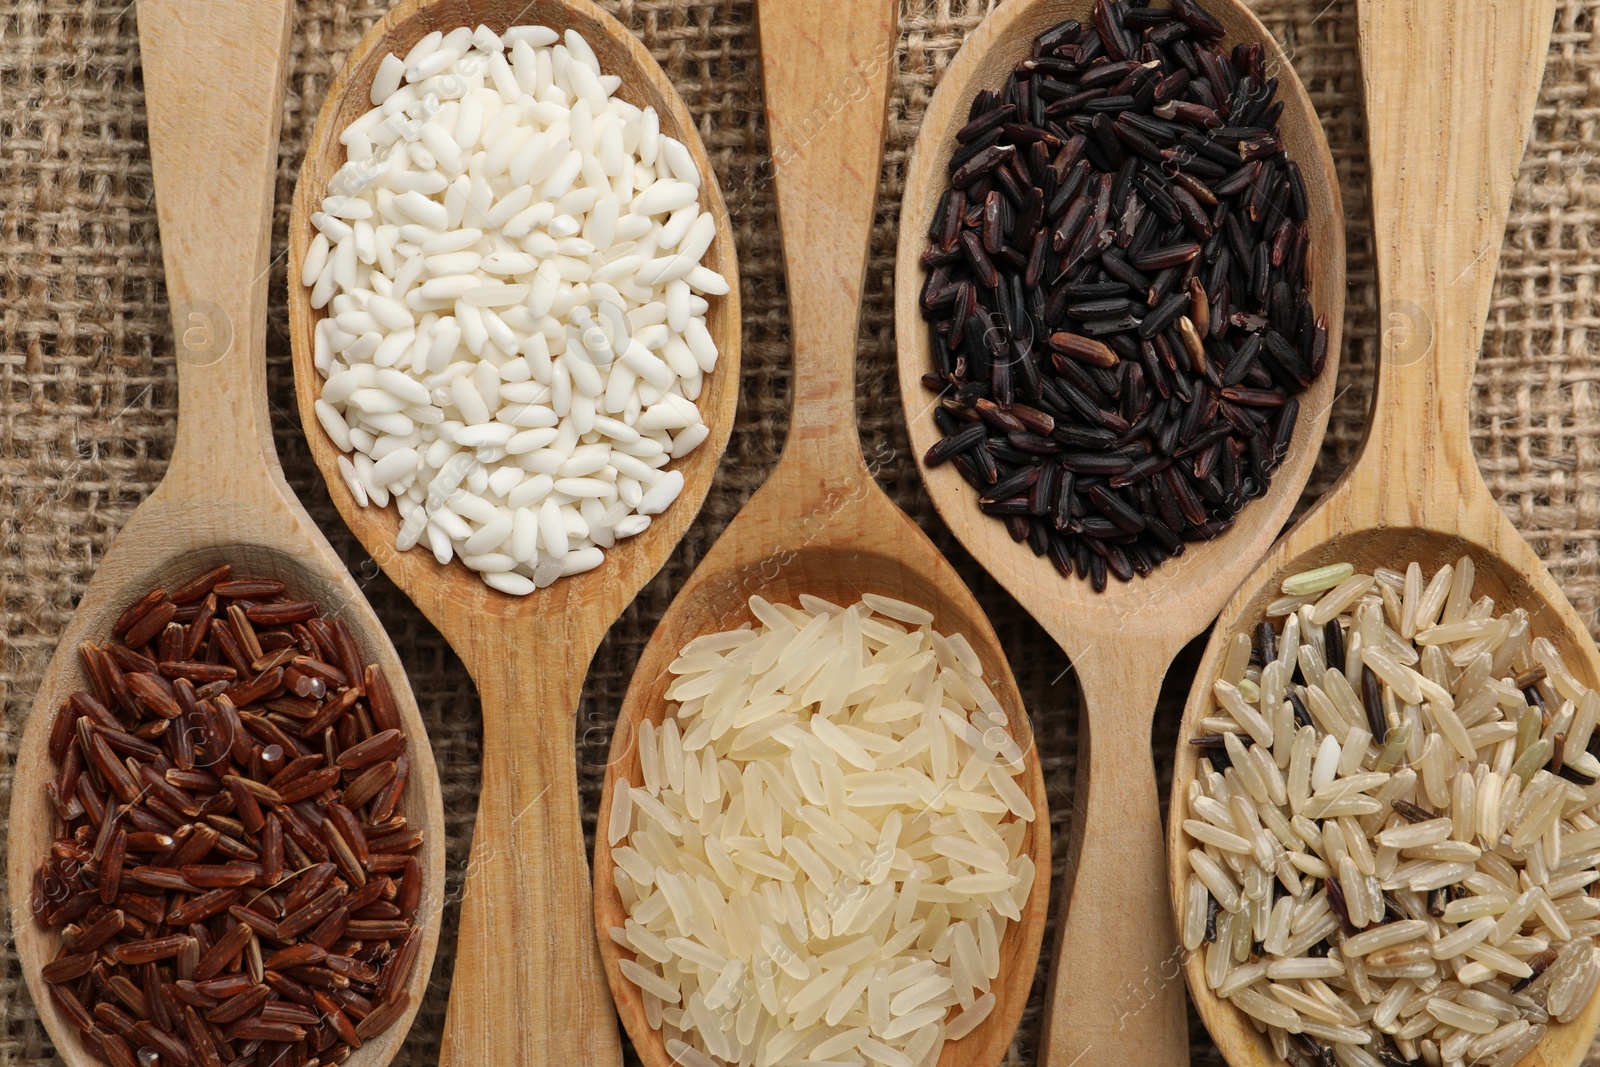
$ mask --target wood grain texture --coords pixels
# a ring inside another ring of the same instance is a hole
[[[1048,560],[1012,541],[1005,525],[978,511],[973,493],[953,467],[921,468],[932,500],[951,531],[1067,652],[1084,694],[1078,786],[1060,908],[1064,910],[1041,1042],[1041,1062],[1056,1067],[1118,1067],[1130,1063],[1175,1067],[1189,1061],[1181,985],[1176,981],[1181,958],[1166,901],[1167,876],[1154,771],[1149,757],[1152,716],[1165,672],[1176,652],[1203,630],[1281,531],[1313,468],[1334,395],[1345,299],[1344,216],[1329,149],[1311,102],[1275,40],[1242,3],[1209,1],[1206,6],[1228,29],[1223,45],[1260,42],[1286,108],[1280,124],[1289,153],[1303,167],[1310,200],[1311,243],[1308,270],[1313,306],[1329,323],[1329,360],[1323,374],[1305,394],[1288,458],[1274,474],[1269,492],[1245,508],[1235,528],[1211,543],[1194,544],[1148,577],[1095,594],[1086,581],[1061,579]],[[902,208],[895,295],[900,387],[912,444],[920,458],[941,436],[932,418],[933,395],[919,381],[932,364],[929,332],[918,306],[928,225],[948,181],[948,163],[972,97],[981,89],[999,89],[1039,33],[1067,17],[1090,20],[1090,0],[1013,0],[997,9],[965,43],[939,83],[911,158]]]
[[[595,944],[574,755],[574,716],[584,676],[606,630],[670,555],[701,506],[732,428],[739,381],[740,315],[737,262],[725,204],[691,116],[659,66],[621,23],[585,0],[401,0],[365,35],[328,91],[297,187],[290,227],[289,307],[297,399],[310,448],[341,516],[392,580],[411,598],[457,652],[478,685],[483,719],[482,791],[463,901],[459,944],[441,1060],[445,1065],[614,1064],[622,1059],[615,1020]],[[735,283],[732,293],[711,300],[707,324],[721,356],[697,403],[712,435],[676,467],[686,479],[681,497],[641,535],[618,543],[600,567],[520,599],[492,590],[458,560],[441,567],[428,551],[397,552],[393,546],[400,522],[395,509],[357,506],[336,468],[338,452],[312,411],[321,383],[313,362],[313,331],[325,312],[312,309],[298,278],[312,232],[309,220],[345,157],[337,136],[370,107],[370,83],[386,53],[403,54],[426,33],[482,23],[500,32],[512,25],[539,24],[583,34],[605,70],[623,79],[617,96],[659,113],[662,130],[686,144],[702,177],[702,204],[716,219],[716,234],[704,262]]]
[[[837,7],[764,0],[758,11],[764,79],[793,324],[796,361],[792,427],[779,467],[731,524],[678,595],[646,648],[622,706],[596,825],[606,826],[616,779],[643,783],[634,742],[641,719],[662,720],[668,664],[693,636],[753,621],[746,604],[753,594],[793,603],[803,591],[848,604],[871,591],[916,603],[934,612],[936,629],[965,633],[982,660],[992,692],[1009,711],[1011,730],[1028,754],[1023,787],[1038,812],[1021,845],[1039,871],[1021,922],[1007,926],[995,1010],[972,1034],[943,1048],[940,1067],[992,1067],[1006,1055],[1026,1001],[1043,934],[1048,894],[1049,826],[1043,782],[1028,720],[1008,664],[986,617],[956,573],[915,524],[879,489],[861,456],[854,414],[856,336],[869,233],[882,158],[889,64],[894,56],[895,0],[869,0]],[[625,952],[605,934],[627,914],[614,888],[610,847],[597,835],[595,865],[596,924],[613,994],[630,1036],[647,1067],[671,1067],[661,1037],[646,1022],[639,990],[621,975],[616,962]]]
[[[1182,911],[1180,871],[1190,842],[1181,829],[1198,758],[1186,742],[1213,704],[1207,680],[1217,675],[1228,639],[1253,627],[1287,575],[1324,563],[1346,561],[1363,570],[1419,562],[1426,574],[1466,554],[1476,563],[1477,593],[1494,597],[1497,612],[1521,605],[1534,616],[1536,632],[1554,640],[1574,672],[1590,686],[1600,684],[1600,659],[1588,632],[1540,562],[1502,513],[1482,481],[1468,436],[1470,392],[1516,173],[1530,126],[1554,16],[1555,0],[1362,0],[1359,6],[1372,179],[1372,204],[1384,329],[1377,393],[1370,428],[1358,460],[1322,501],[1292,529],[1230,600],[1208,646],[1181,725],[1169,817],[1173,915]],[[1207,990],[1199,954],[1185,965],[1195,1004],[1217,1044],[1235,1067],[1282,1064],[1245,1016]],[[1571,1067],[1581,1062],[1600,1022],[1600,996],[1575,1022],[1556,1025],[1523,1067]]]
[[[267,407],[265,350],[270,217],[291,7],[289,0],[239,4],[229,0],[140,0],[138,14],[158,215],[179,356],[180,417],[176,452],[165,479],[125,525],[86,592],[39,689],[18,756],[10,816],[9,885],[17,952],[35,1004],[63,1058],[74,1067],[97,1064],[47,992],[38,971],[60,948],[59,934],[39,928],[30,913],[31,877],[54,837],[57,823],[42,786],[55,770],[48,755],[48,732],[55,710],[70,693],[88,685],[76,650],[81,641],[104,641],[121,609],[156,586],[171,586],[226,561],[240,574],[271,575],[348,623],[365,658],[381,665],[391,683],[411,743],[412,777],[403,802],[405,817],[427,833],[420,858],[426,879],[417,920],[426,933],[411,986],[412,1008],[400,1021],[350,1056],[351,1067],[382,1067],[400,1049],[428,979],[438,936],[444,886],[444,823],[434,760],[405,671],[378,620],[332,549],[287,487],[271,442]]]

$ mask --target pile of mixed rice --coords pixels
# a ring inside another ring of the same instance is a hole
[[[1289,1063],[1351,1067],[1513,1065],[1537,1045],[1551,1025],[1579,1015],[1600,983],[1600,902],[1588,889],[1600,876],[1600,759],[1590,752],[1600,695],[1576,678],[1522,608],[1497,615],[1492,597],[1473,598],[1474,564],[1465,558],[1426,579],[1419,565],[1358,575],[1348,563],[1323,567],[1289,578],[1254,635],[1235,634],[1213,688],[1215,707],[1190,743],[1205,750],[1185,796],[1183,828],[1189,838],[1181,922],[1185,949],[1203,954],[1205,984],[1254,1020]]]

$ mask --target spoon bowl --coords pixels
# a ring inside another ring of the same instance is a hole
[[[1475,566],[1474,596],[1492,596],[1497,614],[1521,606],[1537,621],[1536,635],[1550,638],[1568,666],[1585,685],[1600,688],[1600,662],[1586,628],[1514,529],[1507,538],[1484,538],[1480,531],[1449,532],[1413,526],[1350,529],[1321,541],[1313,531],[1324,531],[1321,508],[1304,527],[1297,528],[1230,601],[1204,652],[1180,727],[1170,800],[1168,839],[1173,921],[1181,925],[1187,853],[1195,844],[1181,828],[1191,815],[1187,788],[1196,779],[1201,751],[1187,741],[1198,734],[1200,719],[1215,712],[1208,681],[1221,674],[1229,640],[1240,634],[1252,634],[1270,602],[1280,596],[1283,579],[1325,564],[1352,563],[1360,574],[1417,561],[1426,576],[1467,556]],[[1265,1034],[1257,1031],[1252,1019],[1208,987],[1202,950],[1181,959],[1194,1006],[1218,1048],[1234,1067],[1285,1067]],[[1585,1060],[1600,1024],[1600,996],[1594,996],[1579,1017],[1568,1023],[1554,1023],[1536,1050],[1520,1062],[1524,1067],[1574,1067]]]
[[[969,1036],[946,1044],[939,1067],[989,1067],[1002,1061],[1028,998],[1042,937],[1048,899],[1050,845],[1045,792],[1030,724],[1012,674],[985,614],[948,566],[930,567],[920,553],[885,552],[881,546],[861,547],[853,535],[877,527],[873,520],[904,524],[907,541],[925,536],[883,496],[856,504],[863,520],[838,518],[823,541],[797,550],[770,579],[762,576],[762,559],[724,537],[684,588],[648,644],[630,683],[613,740],[596,826],[607,826],[618,779],[643,788],[636,740],[643,720],[661,724],[668,704],[663,695],[672,677],[667,667],[693,637],[757,622],[746,606],[755,592],[776,603],[795,604],[803,592],[843,604],[855,603],[863,593],[877,593],[921,606],[933,613],[936,632],[965,634],[983,663],[985,679],[1008,714],[1009,731],[1026,754],[1028,767],[1018,781],[1037,812],[1018,849],[1035,863],[1035,878],[1021,923],[1009,923],[1000,950],[1000,978],[991,984],[997,1003],[992,1013]],[[616,888],[611,847],[602,831],[595,836],[595,908],[601,951],[621,1017],[646,1067],[676,1067],[659,1033],[646,1020],[641,990],[620,973],[619,960],[635,956],[610,938],[610,929],[623,926],[628,913]],[[760,505],[754,499],[741,515],[751,515]],[[742,532],[750,536],[752,523],[742,523]]]
[[[425,838],[419,857],[426,880],[415,922],[424,930],[422,948],[409,988],[410,1008],[400,1020],[353,1052],[347,1062],[354,1067],[384,1067],[399,1052],[426,989],[439,934],[443,900],[445,829],[437,774],[427,736],[401,661],[366,602],[347,575],[327,565],[334,556],[308,551],[309,539],[297,543],[291,529],[270,522],[251,540],[232,540],[226,527],[206,522],[190,537],[170,537],[173,511],[161,523],[164,505],[183,506],[184,500],[157,492],[130,522],[101,567],[61,641],[36,698],[18,754],[10,823],[10,893],[15,947],[34,1002],[58,1052],[71,1067],[102,1067],[103,1061],[87,1049],[78,1030],[50,994],[39,970],[61,951],[61,930],[43,928],[32,915],[33,874],[56,838],[57,817],[43,787],[57,772],[49,753],[50,727],[58,707],[74,692],[92,687],[77,651],[81,642],[105,640],[123,609],[154,588],[170,589],[225,562],[233,566],[235,575],[284,580],[291,596],[317,601],[327,616],[346,620],[364,662],[378,664],[388,680],[407,735],[410,776],[399,810],[411,825],[424,827]],[[168,537],[144,536],[166,530]]]
[[[690,113],[662,70],[633,34],[597,5],[582,0],[402,0],[365,34],[328,88],[297,183],[290,229],[289,309],[297,401],[311,451],[341,516],[384,570],[414,600],[441,601],[498,615],[541,614],[554,608],[549,601],[563,597],[575,603],[626,601],[665,561],[692,522],[711,483],[731,429],[737,400],[740,325],[738,290],[711,300],[706,323],[721,355],[697,403],[712,434],[708,441],[671,466],[685,475],[685,490],[644,532],[607,550],[606,562],[591,572],[558,580],[552,587],[521,599],[496,592],[457,559],[440,566],[425,546],[403,553],[394,548],[401,521],[395,508],[358,505],[337,469],[338,448],[321,427],[313,409],[322,383],[313,359],[313,333],[328,309],[312,309],[309,290],[296,280],[314,232],[310,219],[346,157],[338,135],[371,107],[370,87],[385,54],[403,55],[429,32],[485,24],[499,32],[513,25],[538,24],[581,33],[594,50],[603,70],[623,78],[618,96],[637,106],[657,109],[663,133],[678,138],[689,148],[702,175],[705,209],[715,215],[718,231],[703,262],[732,281],[738,274],[729,215]]]
[[[1002,940],[994,1010],[974,1031],[943,1046],[940,1067],[995,1067],[1008,1052],[1031,986],[1046,920],[1050,838],[1043,780],[1029,722],[999,641],[974,597],[928,538],[878,487],[861,454],[855,421],[854,372],[859,308],[882,158],[889,76],[896,38],[895,0],[870,0],[834,10],[780,1],[763,3],[758,12],[765,95],[794,340],[794,397],[788,437],[778,468],[724,532],[676,598],[646,647],[618,717],[597,825],[607,827],[616,781],[642,782],[635,739],[643,720],[662,721],[668,666],[688,640],[752,620],[746,603],[753,594],[792,604],[805,592],[848,605],[873,591],[932,611],[935,629],[965,634],[984,666],[986,680],[1002,706],[1027,764],[1018,782],[1037,812],[1020,849],[1035,862],[1035,880],[1019,922],[1010,922]],[[662,1038],[645,1017],[640,991],[619,970],[626,954],[608,935],[627,916],[615,885],[611,849],[603,832],[596,837],[595,920],[611,988],[633,1043],[647,1067],[673,1067]]]
[[[409,988],[410,1008],[395,1024],[351,1053],[352,1067],[384,1067],[400,1049],[428,982],[439,930],[444,884],[444,822],[432,751],[401,661],[358,587],[286,483],[273,448],[266,396],[267,287],[271,206],[291,10],[288,0],[239,5],[227,0],[140,0],[139,19],[158,215],[177,345],[180,416],[173,459],[161,484],[126,523],[86,591],[38,690],[15,765],[8,855],[12,927],[22,971],[58,1053],[73,1067],[101,1064],[49,993],[39,969],[60,951],[60,932],[41,928],[31,915],[32,876],[54,839],[57,819],[43,787],[57,772],[49,753],[49,732],[60,702],[87,683],[78,651],[81,642],[105,640],[122,610],[156,587],[169,588],[226,561],[238,575],[280,577],[293,595],[312,599],[347,624],[365,661],[381,665],[404,723],[412,767],[402,807],[409,824],[422,827],[423,894],[416,920],[424,935]]]
[[[728,214],[692,115],[656,62],[625,26],[588,0],[401,0],[367,31],[329,87],[300,173],[290,225],[289,312],[297,401],[309,446],[337,509],[366,550],[451,644],[478,685],[483,721],[482,790],[463,900],[459,945],[441,1061],[445,1065],[564,1063],[620,1064],[621,1050],[593,933],[574,750],[575,714],[586,670],[608,628],[670,555],[702,505],[733,424],[739,383],[740,319],[737,262]],[[715,235],[703,263],[735,283],[731,293],[711,299],[706,323],[720,356],[697,402],[711,436],[673,466],[686,480],[679,498],[640,535],[617,542],[599,567],[519,598],[495,591],[456,559],[442,567],[427,550],[396,551],[400,520],[394,508],[360,507],[337,469],[340,452],[313,413],[322,382],[314,361],[314,330],[326,311],[313,309],[299,275],[313,232],[309,221],[346,156],[338,135],[370,107],[370,86],[386,53],[404,54],[428,32],[483,24],[500,33],[512,25],[538,24],[579,31],[593,48],[604,71],[621,77],[618,97],[658,112],[661,131],[686,145],[702,178],[702,207],[716,219]]]
[[[1079,769],[1059,943],[1047,1002],[1041,1062],[1058,1067],[1106,1067],[1133,1062],[1169,1067],[1187,1063],[1188,1045],[1174,955],[1179,943],[1167,919],[1161,821],[1150,747],[1150,725],[1166,669],[1179,650],[1203,630],[1284,527],[1315,464],[1334,396],[1345,302],[1345,235],[1337,174],[1315,108],[1276,40],[1240,0],[1205,0],[1203,5],[1226,29],[1223,46],[1260,43],[1285,110],[1279,122],[1287,152],[1302,168],[1309,201],[1308,281],[1313,309],[1328,323],[1328,360],[1323,372],[1300,397],[1300,412],[1291,444],[1265,495],[1247,504],[1233,528],[1211,542],[1193,542],[1146,577],[1095,592],[1086,580],[1061,578],[1049,560],[1012,539],[1005,524],[979,511],[974,493],[951,464],[921,469],[932,503],[955,536],[1066,651],[1083,691]],[[942,437],[931,414],[937,401],[921,380],[932,367],[931,331],[919,308],[928,229],[950,176],[949,164],[972,99],[980,90],[998,90],[1041,32],[1070,17],[1089,24],[1093,0],[1015,0],[998,8],[969,36],[944,73],[931,100],[909,165],[901,211],[895,294],[899,384],[912,446],[919,458]]]
[[[1212,706],[1212,688],[1232,637],[1254,629],[1287,577],[1318,565],[1347,561],[1366,574],[1379,566],[1401,569],[1416,560],[1427,574],[1466,555],[1475,564],[1475,594],[1494,597],[1496,614],[1521,606],[1533,620],[1533,634],[1552,640],[1575,675],[1590,687],[1600,683],[1600,658],[1587,629],[1540,560],[1501,511],[1479,473],[1468,433],[1472,383],[1517,169],[1528,134],[1554,16],[1554,2],[1515,0],[1359,0],[1383,337],[1376,397],[1362,453],[1329,494],[1291,530],[1229,600],[1208,644],[1180,728],[1169,815],[1170,909],[1180,915],[1190,839],[1182,828],[1200,755],[1189,743]],[[1246,1015],[1207,988],[1202,952],[1182,960],[1195,1006],[1225,1058],[1237,1067],[1283,1064]],[[1583,1060],[1600,1022],[1600,996],[1569,1023],[1553,1023],[1540,1045],[1520,1061],[1523,1067],[1572,1067]]]

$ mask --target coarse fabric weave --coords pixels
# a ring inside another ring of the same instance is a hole
[[[176,414],[175,374],[150,175],[134,6],[127,0],[0,0],[0,625],[4,626],[0,674],[0,812],[9,807],[10,766],[37,683],[75,604],[126,517],[160,480],[171,451]],[[1592,334],[1600,323],[1600,129],[1600,0],[1562,0],[1529,152],[1518,185],[1474,397],[1474,445],[1491,490],[1593,628],[1600,617],[1600,364]],[[577,757],[591,830],[612,724],[634,662],[674,592],[774,463],[785,434],[789,396],[788,317],[765,134],[752,0],[602,0],[647,44],[687,100],[723,181],[743,264],[744,364],[740,415],[716,486],[683,546],[615,626],[596,656],[579,712]],[[887,489],[947,551],[987,609],[1007,649],[1036,728],[1058,841],[1064,841],[1073,795],[1079,697],[1063,654],[951,539],[928,505],[909,449],[896,393],[892,328],[893,255],[905,164],[931,91],[959,45],[993,5],[979,0],[906,0],[859,348],[859,409],[863,446]],[[276,442],[290,481],[358,578],[408,666],[439,763],[447,817],[452,898],[458,900],[478,790],[479,734],[474,686],[447,645],[354,541],[332,508],[302,438],[291,388],[282,264],[293,181],[325,88],[350,48],[387,6],[378,0],[305,0],[297,5],[278,174],[268,371]],[[1328,487],[1354,454],[1363,433],[1377,334],[1355,0],[1253,0],[1262,18],[1287,49],[1327,127],[1349,217],[1349,309],[1338,399],[1306,502]],[[0,962],[0,1066],[56,1063],[9,947]],[[436,1061],[458,913],[450,908],[433,980],[400,1064]],[[1182,702],[1202,645],[1194,643],[1171,671],[1158,720],[1155,761],[1167,769]],[[1034,1064],[1046,974],[1043,963],[1009,1063]],[[1190,1021],[1196,1065],[1223,1063],[1201,1028]]]

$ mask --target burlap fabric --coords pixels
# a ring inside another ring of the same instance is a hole
[[[81,591],[127,516],[161,478],[172,443],[177,398],[146,143],[134,6],[126,0],[0,0],[0,576],[4,655],[0,662],[1,737],[8,767],[38,680]],[[1600,625],[1600,366],[1590,334],[1599,323],[1600,42],[1595,39],[1600,0],[1563,0],[1529,153],[1519,185],[1476,388],[1474,437],[1480,463],[1501,505],[1554,571],[1583,617]],[[730,204],[744,270],[744,377],[739,417],[720,476],[698,522],[672,560],[613,629],[594,662],[580,712],[578,759],[591,827],[611,726],[634,661],[673,593],[774,462],[784,436],[788,401],[787,308],[766,149],[752,0],[604,0],[658,57],[697,117]],[[901,422],[893,369],[891,281],[898,206],[907,155],[938,74],[991,5],[980,0],[906,0],[858,360],[861,436],[889,491],[949,553],[985,605],[1007,647],[1036,728],[1058,835],[1065,832],[1073,794],[1078,699],[1062,653],[951,539],[925,500]],[[290,195],[310,123],[345,52],[384,9],[383,0],[305,0],[298,7],[280,158],[269,372],[276,441],[290,480],[359,579],[400,650],[430,730],[444,787],[453,889],[463,873],[478,789],[478,733],[474,687],[450,649],[364,553],[334,513],[299,432],[288,360],[282,260]],[[1376,324],[1354,0],[1254,0],[1262,18],[1287,47],[1323,118],[1341,177],[1350,230],[1350,297],[1341,389],[1307,501],[1330,484],[1359,444],[1371,385]],[[0,1065],[54,1062],[10,951],[0,958]],[[443,1021],[456,915],[450,910],[432,985],[400,1064],[433,1063]],[[1168,764],[1178,712],[1201,646],[1193,645],[1170,673],[1157,735],[1157,767]],[[1033,1064],[1045,974],[1041,968],[1010,1062]],[[1202,1028],[1192,1026],[1195,1064],[1221,1064]],[[0,770],[0,812],[9,806],[10,774]]]

